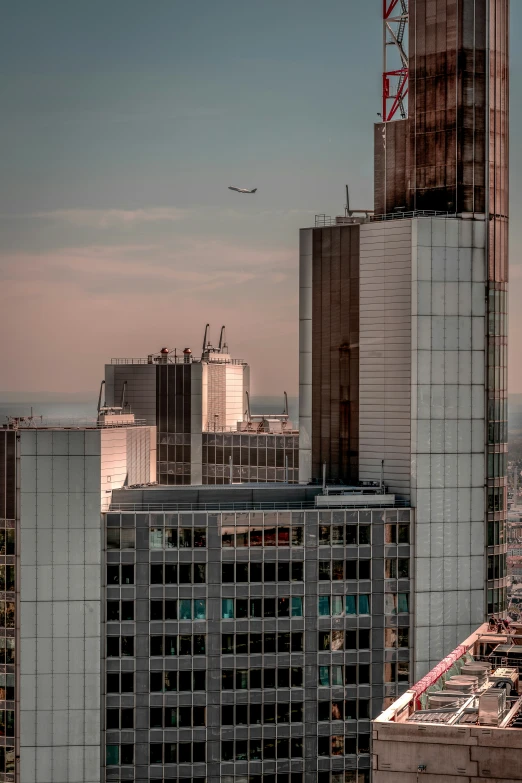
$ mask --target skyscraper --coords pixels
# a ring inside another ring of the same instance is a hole
[[[402,68],[384,73],[383,121],[375,126],[375,214],[371,217],[350,213],[301,232],[300,481],[319,480],[325,462],[327,479],[350,481],[380,480],[415,510],[415,648],[417,677],[454,647],[489,613],[502,613],[506,607],[507,297],[508,159],[508,0],[413,0],[408,4],[384,2],[384,26],[395,30],[395,41],[408,41],[408,56],[401,43]],[[392,119],[395,108],[404,110],[407,90],[409,103],[406,119]]]
[[[215,349],[207,340],[208,324],[201,355],[195,357],[189,347],[178,353],[165,348],[144,358],[114,358],[105,368],[105,401],[108,406],[124,406],[139,419],[157,427],[157,475],[159,484],[176,485],[220,484],[250,482],[298,482],[298,437],[286,410],[279,415],[254,415],[249,411],[250,367],[244,360],[233,358],[222,338]]]

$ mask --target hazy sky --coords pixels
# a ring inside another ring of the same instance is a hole
[[[2,286],[0,363],[0,390],[79,391],[96,396],[105,361],[116,356],[140,357],[166,346],[200,350],[205,322],[211,322],[215,339],[224,322],[233,354],[250,362],[254,394],[297,392],[298,311],[297,268],[298,227],[312,224],[314,213],[337,214],[344,206],[344,183],[349,182],[354,206],[372,207],[372,125],[380,108],[381,48],[380,0],[360,4],[354,0],[150,0],[18,0],[2,7],[0,162],[0,278]],[[522,151],[513,131],[511,153],[511,392],[521,392],[522,300]],[[512,46],[511,129],[519,128],[522,117],[522,50]],[[512,2],[511,33],[516,44],[522,32],[522,2]],[[255,196],[241,196],[226,189],[229,184],[260,188]]]

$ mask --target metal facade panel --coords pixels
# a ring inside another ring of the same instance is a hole
[[[360,276],[360,420],[359,445],[359,478],[365,480],[380,480],[381,466],[384,459],[384,480],[390,490],[407,499],[410,493],[411,455],[410,432],[411,398],[411,221],[383,224],[377,223],[361,225]]]
[[[312,280],[312,479],[321,480],[323,463],[327,462],[327,480],[349,482],[357,479],[358,395],[359,270],[358,265],[359,241],[359,224],[313,229]]]

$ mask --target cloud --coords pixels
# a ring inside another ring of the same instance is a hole
[[[189,210],[172,207],[152,207],[131,210],[119,209],[107,209],[103,210],[93,209],[62,209],[32,213],[31,217],[48,220],[56,220],[65,222],[69,224],[83,227],[106,228],[132,226],[145,223],[172,222],[183,220],[190,214]]]

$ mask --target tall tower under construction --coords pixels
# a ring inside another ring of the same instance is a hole
[[[381,120],[375,126],[375,202],[373,215],[348,209],[343,217],[316,219],[316,227],[301,231],[300,481],[321,480],[349,483],[378,482],[415,509],[412,619],[416,676],[420,675],[452,649],[488,614],[500,614],[506,610],[506,540],[508,193],[508,58],[509,0],[383,0],[384,69]]]

